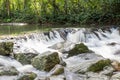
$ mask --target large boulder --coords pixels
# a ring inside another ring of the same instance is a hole
[[[14,54],[14,58],[20,62],[20,63],[24,65],[27,64],[31,64],[31,59],[35,57],[36,55],[37,57],[37,54],[31,53],[16,53],[18,54]]]
[[[32,73],[28,73],[23,75],[16,80],[33,80],[38,76],[36,74],[31,72]]]
[[[0,76],[6,75],[9,76],[18,75],[19,73],[15,67],[6,67],[2,66],[1,68],[0,66]]]
[[[75,47],[68,52],[68,57],[76,55],[83,53],[87,53],[90,52],[90,51],[87,46],[82,43],[78,44],[76,44]]]
[[[32,59],[32,65],[39,70],[50,71],[55,65],[60,63],[60,61],[58,53],[56,52],[50,53],[52,52],[45,52],[47,53],[43,53],[42,55],[39,55]]]
[[[0,45],[0,55],[7,56],[11,55],[9,54],[13,52],[13,47],[14,43],[12,42],[1,42]]]

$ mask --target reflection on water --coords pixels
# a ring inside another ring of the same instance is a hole
[[[0,35],[5,35],[18,34],[24,33],[32,31],[45,31],[50,29],[50,28],[42,26],[32,25],[29,25],[25,26],[0,26]]]

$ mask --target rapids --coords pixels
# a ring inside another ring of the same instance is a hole
[[[27,52],[31,52],[40,54],[47,51],[60,51],[58,50],[57,50],[49,48],[51,46],[58,43],[64,42],[64,48],[67,50],[71,49],[73,45],[78,43],[82,42],[86,44],[90,50],[94,51],[95,53],[103,56],[103,57],[111,59],[120,61],[120,57],[119,53],[120,49],[120,38],[119,29],[117,28],[111,28],[108,30],[103,30],[99,29],[94,31],[92,29],[82,28],[68,28],[66,29],[62,29],[54,30],[50,32],[42,33],[38,34],[40,33],[35,33],[28,36],[24,36],[26,37],[23,39],[17,40],[16,42],[14,51],[17,53],[18,52],[24,53]],[[17,48],[16,50],[16,46],[19,46],[18,50]],[[113,43],[114,43],[114,45],[109,45]]]
[[[19,38],[12,40],[15,44],[14,45],[14,53],[30,53],[41,54],[47,51],[52,51],[52,52],[56,51],[60,53],[61,57],[62,55],[61,50],[59,49],[55,49],[50,47],[56,44],[62,44],[62,49],[64,49],[66,51],[70,50],[74,45],[82,42],[86,45],[87,45],[89,49],[93,51],[97,54],[103,56],[104,58],[108,58],[112,60],[115,60],[120,61],[120,39],[119,28],[111,28],[108,30],[101,30],[103,29],[94,30],[86,28],[68,28],[64,29],[56,29],[49,32],[41,33],[33,33],[29,35],[25,35],[23,38]],[[30,71],[37,73],[39,77],[40,76],[43,75],[42,77],[49,76],[49,73],[42,72],[37,70],[31,65],[23,65],[19,62],[11,58],[7,57],[0,56],[0,64],[7,66],[12,66],[16,67],[17,70],[22,73]],[[70,59],[72,59],[72,57],[65,61],[70,64],[67,66],[69,66],[74,63],[70,63],[71,60]],[[2,76],[0,79],[1,80],[7,79],[8,80],[6,76]],[[81,58],[76,57],[76,61],[79,60]],[[9,79],[9,80],[13,80],[14,76],[10,78]],[[74,74],[70,72],[70,75],[72,75]],[[60,46],[61,46],[61,45],[57,45]],[[71,80],[73,79],[68,79]],[[57,80],[57,78],[55,79]]]

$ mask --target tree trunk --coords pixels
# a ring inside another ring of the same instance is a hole
[[[67,5],[67,0],[64,0],[64,7],[65,13],[67,16],[68,12]]]
[[[8,0],[6,0],[6,5],[7,15],[9,18],[10,14],[10,1]]]

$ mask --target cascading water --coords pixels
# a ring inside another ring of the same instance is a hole
[[[57,44],[61,44],[62,45],[57,45],[57,47],[60,46],[62,46],[62,50],[63,49],[67,51],[71,49],[74,45],[82,42],[86,45],[87,45],[89,49],[93,51],[97,54],[103,56],[104,58],[108,58],[114,60],[120,61],[120,54],[119,56],[120,50],[120,38],[119,29],[117,28],[110,28],[110,30],[104,30],[104,31],[100,29],[95,31],[91,29],[85,28],[69,28],[65,29],[60,29],[54,30],[50,32],[40,33],[35,33],[28,35],[24,36],[22,39],[18,39],[20,38],[14,40],[14,53],[30,53],[41,54],[47,51],[52,51],[52,52],[56,51],[60,53],[60,49],[55,49],[50,47]],[[13,66],[17,68],[17,70],[21,72],[32,71],[38,74],[43,74],[45,75],[47,73],[43,73],[38,71],[30,65],[24,65],[24,66],[18,62],[14,60],[4,57],[0,57],[0,63],[8,66],[10,64],[15,65]],[[68,65],[68,66],[74,63],[75,62],[71,63],[73,59],[74,61],[75,60],[77,62],[81,61],[79,60],[81,59],[77,57],[75,58],[74,59],[72,57],[66,60],[65,60]],[[6,62],[8,64],[5,64]],[[4,61],[5,63],[3,63]],[[0,79],[2,79],[1,77]]]
[[[23,53],[27,52],[42,53],[46,51],[56,51],[56,50],[49,48],[51,46],[58,43],[63,42],[65,43],[64,46],[68,47],[66,48],[71,47],[66,45],[72,44],[70,45],[75,44],[82,42],[86,44],[89,48],[90,49],[96,53],[97,54],[101,55],[106,58],[114,59],[119,61],[120,59],[119,54],[115,54],[116,52],[118,53],[120,46],[120,40],[119,29],[115,28],[112,28],[108,31],[103,31],[99,29],[100,30],[92,31],[91,29],[81,28],[80,29],[76,28],[71,28],[73,29],[65,29],[55,30],[47,33],[33,34],[25,37],[25,39],[23,39],[16,41],[16,46],[19,46],[20,47],[19,50],[15,50]],[[117,43],[114,45],[108,45],[112,43]]]

